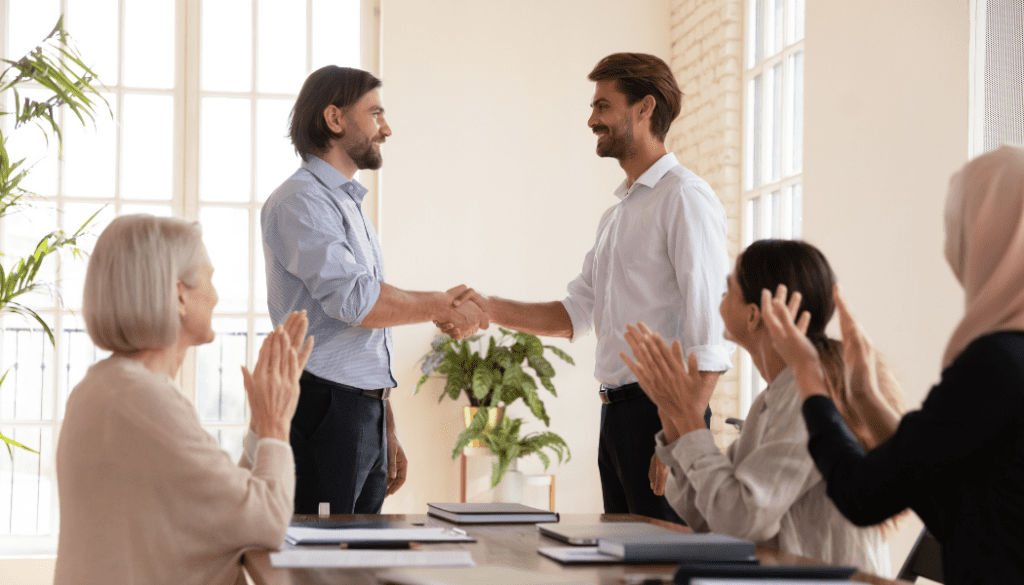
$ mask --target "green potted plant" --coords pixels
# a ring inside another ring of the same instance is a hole
[[[504,417],[502,408],[521,398],[535,416],[549,427],[550,420],[538,390],[538,385],[528,368],[553,396],[558,396],[552,380],[555,369],[545,355],[545,349],[569,364],[575,364],[571,357],[556,347],[543,344],[537,336],[499,328],[500,338],[478,335],[459,342],[444,334],[437,335],[431,345],[431,350],[422,357],[422,375],[414,393],[435,373],[448,378],[438,401],[448,397],[455,401],[464,394],[475,412],[466,416],[466,428],[457,438],[452,457],[456,459],[465,447],[476,441],[488,447],[497,458],[492,469],[492,488],[501,481],[513,459],[536,453],[547,469],[551,459],[541,449],[549,449],[557,454],[560,462],[570,457],[569,447],[561,437],[551,431],[519,437],[523,419]]]
[[[60,149],[62,142],[61,128],[55,116],[58,109],[64,105],[83,125],[88,118],[92,122],[99,102],[110,108],[95,87],[96,75],[83,61],[64,29],[62,16],[54,28],[40,44],[23,57],[15,61],[4,59],[0,61],[6,67],[0,74],[0,94],[10,90],[14,103],[13,111],[0,105],[0,118],[13,115],[13,131],[32,123],[48,138],[51,133]],[[43,236],[32,253],[8,264],[6,270],[0,265],[0,313],[13,313],[36,321],[53,344],[54,336],[47,323],[31,308],[19,302],[19,297],[40,287],[42,283],[36,281],[38,271],[48,256],[62,249],[68,249],[75,257],[81,254],[75,243],[95,216],[95,214],[70,236],[60,229]],[[0,124],[0,217],[14,213],[35,195],[21,186],[33,166],[24,158],[12,161],[7,149],[7,139]],[[27,84],[40,87],[49,94],[41,101],[24,96],[18,89]],[[0,433],[0,438],[13,458],[12,446],[36,452]],[[6,377],[5,372],[0,378],[1,385]]]

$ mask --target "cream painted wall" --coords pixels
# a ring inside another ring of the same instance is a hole
[[[567,283],[579,273],[584,256],[592,245],[601,213],[617,201],[611,193],[624,177],[615,161],[595,156],[595,139],[586,125],[594,85],[585,76],[602,56],[616,51],[643,51],[669,58],[669,4],[667,0],[623,2],[619,0],[524,1],[514,2],[383,0],[382,7],[384,104],[394,134],[384,147],[381,207],[382,237],[390,284],[413,289],[437,291],[463,282],[484,292],[532,302],[563,299]],[[433,382],[419,396],[409,396],[420,374],[415,362],[427,349],[436,329],[430,325],[395,328],[397,396],[393,396],[400,434],[411,462],[408,485],[385,502],[385,512],[424,513],[427,501],[455,501],[458,497],[458,465],[450,459],[451,448],[461,427],[461,402],[437,401],[441,385]],[[598,512],[603,510],[596,460],[600,408],[593,376],[595,340],[592,334],[576,342],[552,341],[575,358],[576,367],[556,363],[559,397],[545,399],[553,429],[569,442],[574,459],[557,469],[557,508],[562,512]],[[540,472],[540,463],[527,460],[528,472]]]
[[[962,312],[962,294],[943,258],[943,204],[949,176],[968,159],[968,46],[971,26],[966,0],[859,0],[816,0],[806,5],[804,234],[809,241],[821,247],[831,261],[863,325],[898,374],[911,407],[917,407],[938,376],[944,347]],[[913,519],[893,544],[894,569],[898,569],[921,524]]]

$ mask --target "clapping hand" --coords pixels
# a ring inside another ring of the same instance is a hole
[[[628,325],[625,339],[634,353],[636,363],[626,353],[620,353],[620,357],[634,374],[643,390],[657,406],[659,411],[672,419],[692,416],[697,412],[703,381],[698,371],[696,354],[691,352],[688,362],[684,362],[681,346],[676,339],[670,349],[660,335],[652,332],[642,321],[636,327]]]
[[[299,378],[314,346],[313,338],[305,338],[308,323],[305,312],[292,312],[285,324],[280,325],[266,337],[263,343],[253,372],[242,366],[243,380],[252,414],[251,427],[260,438],[267,437],[288,441],[291,421],[297,406],[299,394]]]
[[[797,316],[802,296],[800,292],[794,291],[786,303],[788,288],[783,284],[779,284],[774,297],[767,288],[762,291],[761,307],[762,317],[771,338],[773,347],[785,364],[793,370],[802,394],[805,398],[813,394],[826,394],[824,373],[818,352],[806,334],[811,318],[811,313],[805,310]]]
[[[485,304],[485,299],[474,290],[462,284],[446,291],[451,301],[448,310],[434,322],[437,327],[450,336],[457,340],[466,338],[474,334],[479,329],[487,329],[490,323],[488,315],[482,308]]]

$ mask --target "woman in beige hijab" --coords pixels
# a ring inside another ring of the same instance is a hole
[[[828,485],[828,494],[846,517],[860,526],[877,523],[907,507],[914,509],[942,546],[945,583],[1024,583],[1024,149],[1005,146],[970,161],[952,180],[946,212],[946,256],[966,295],[965,314],[946,350],[940,382],[932,388],[920,409],[898,419],[879,410],[891,436],[868,454],[864,452],[825,393],[824,375],[817,352],[804,334],[811,319],[806,311],[799,315],[800,295],[796,291],[788,300],[784,289],[762,292],[762,307],[777,350],[794,373],[804,399],[802,410],[810,434],[809,450]],[[873,348],[837,294],[845,351],[846,374],[857,400],[878,406],[879,395]]]
[[[90,338],[113,355],[93,365],[69,397],[56,456],[60,510],[60,526],[55,582],[83,584],[245,584],[239,561],[246,548],[280,546],[291,517],[295,480],[289,430],[299,395],[298,379],[312,346],[312,337],[305,342],[306,313],[295,313],[264,341],[253,373],[241,368],[252,416],[245,454],[237,466],[201,426],[195,406],[182,394],[175,380],[188,348],[214,340],[210,317],[218,298],[212,282],[213,271],[196,222],[142,215],[117,217],[101,234],[88,263],[82,312]]]

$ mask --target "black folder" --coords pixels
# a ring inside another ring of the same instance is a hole
[[[695,562],[679,564],[673,580],[676,585],[689,585],[692,577],[709,577],[727,579],[771,579],[848,581],[856,571],[856,567],[840,566],[768,566],[752,564],[721,562]]]

